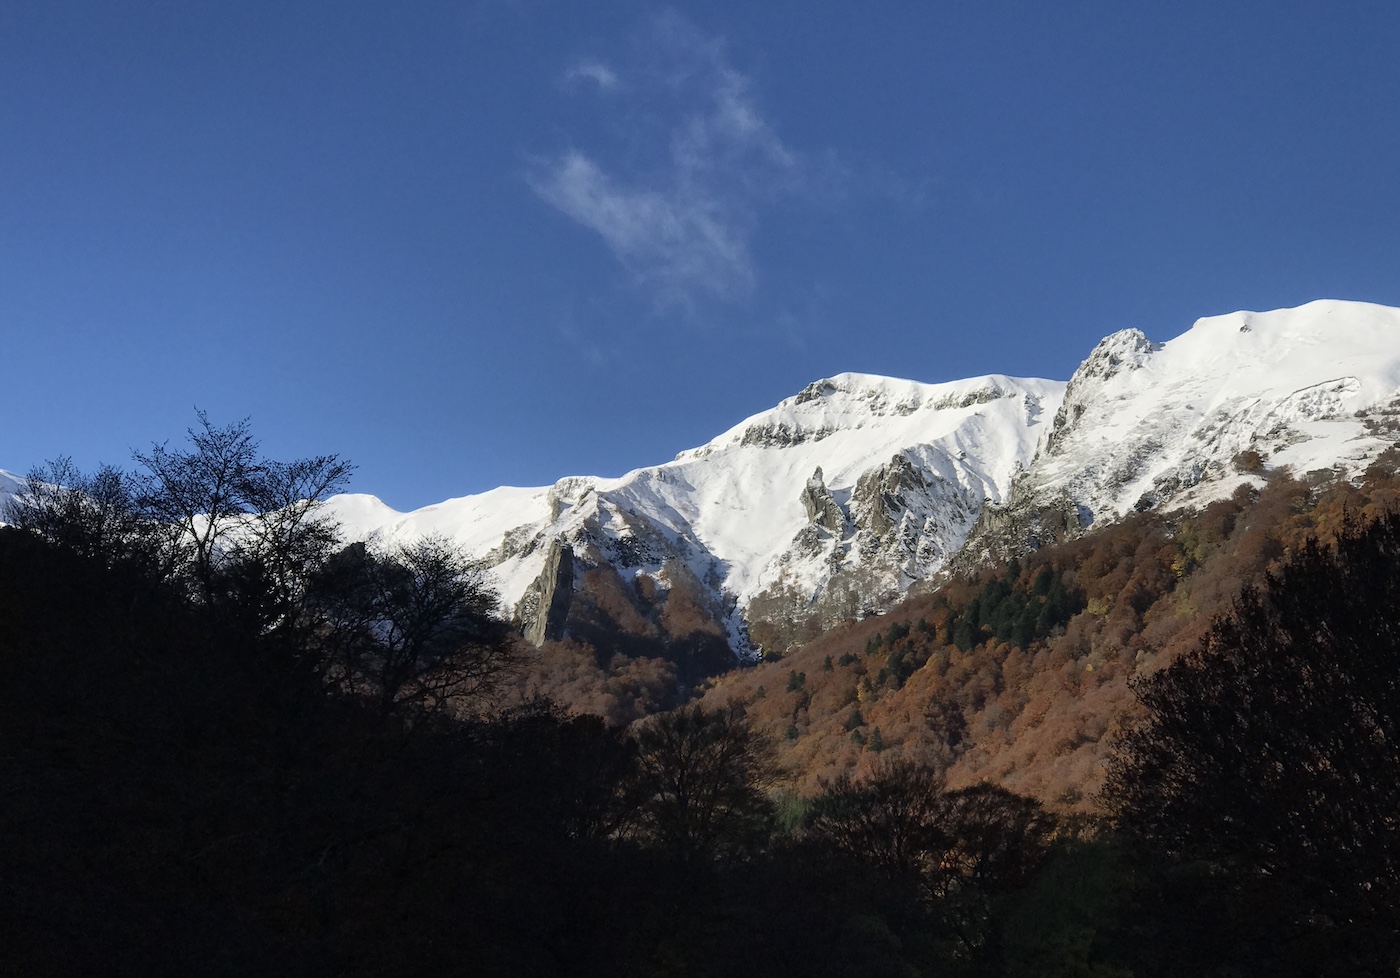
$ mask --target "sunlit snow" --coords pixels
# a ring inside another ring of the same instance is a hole
[[[1113,334],[1099,344],[1068,383],[993,375],[938,385],[851,373],[822,380],[670,461],[611,478],[572,477],[538,488],[503,487],[400,514],[369,494],[339,495],[327,504],[350,538],[409,539],[430,533],[450,537],[487,566],[509,612],[540,573],[552,540],[599,548],[634,546],[631,572],[657,573],[660,560],[680,560],[735,613],[777,582],[817,596],[837,565],[883,558],[882,572],[901,588],[943,566],[966,540],[985,505],[1031,509],[1051,501],[1073,504],[1089,524],[1144,508],[1201,504],[1261,476],[1237,463],[1242,451],[1257,452],[1265,471],[1287,465],[1298,474],[1337,467],[1352,476],[1400,437],[1400,310],[1363,303],[1322,299],[1294,309],[1207,317],[1170,342],[1154,343],[1134,329]],[[882,540],[857,537],[858,483],[902,474],[923,486],[918,499],[887,500],[893,523]],[[845,516],[837,528],[815,528],[801,499],[809,481],[830,493],[827,510]],[[22,486],[20,477],[0,470],[0,500]]]

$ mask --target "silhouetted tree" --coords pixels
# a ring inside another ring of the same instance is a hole
[[[815,799],[809,824],[810,833],[895,877],[920,880],[933,869],[945,843],[940,820],[944,806],[944,776],[938,769],[901,759],[878,762],[870,775],[858,781],[843,773],[835,781],[824,783],[822,793]]]
[[[1044,858],[1057,824],[1037,802],[988,783],[946,792],[941,770],[898,758],[877,764],[865,778],[856,781],[845,774],[827,784],[812,805],[808,834],[847,853],[866,864],[878,867],[891,882],[916,890],[953,949],[949,954],[958,961],[994,957],[997,924],[995,899],[1024,885]]]
[[[434,712],[454,702],[460,704],[489,692],[514,659],[515,647],[496,615],[497,595],[486,583],[480,567],[457,547],[441,537],[428,537],[380,551],[363,543],[352,544],[328,560],[312,588],[318,614],[324,617],[323,637],[333,679],[345,690],[370,696],[385,715],[405,708]]]
[[[944,797],[939,819],[943,834],[943,851],[935,871],[936,889],[945,894],[957,889],[975,888],[989,892],[1002,892],[1022,886],[1039,866],[1058,827],[1057,819],[1045,810],[1038,801],[989,782],[978,784],[947,793]]]
[[[738,704],[712,711],[696,703],[642,722],[635,734],[646,799],[641,812],[641,835],[683,860],[737,855],[758,846],[769,833],[775,809],[765,790],[778,776],[772,745],[756,732]]]
[[[485,777],[496,785],[508,787],[525,809],[518,817],[532,820],[577,841],[606,842],[629,834],[636,828],[645,791],[637,761],[637,745],[624,728],[611,726],[595,715],[570,713],[548,700],[534,700],[494,717],[483,726],[478,747],[487,768]]]
[[[60,547],[109,568],[119,565],[145,576],[162,579],[174,572],[171,556],[163,545],[164,529],[146,516],[137,504],[135,480],[117,468],[105,465],[91,476],[77,469],[68,457],[60,457],[30,471],[23,492],[8,499],[2,515],[7,523],[34,533]]]
[[[1332,548],[1310,541],[1260,589],[1246,589],[1232,615],[1216,620],[1202,646],[1136,687],[1147,719],[1123,738],[1104,793],[1119,822],[1177,864],[1195,864],[1213,891],[1234,893],[1225,902],[1252,919],[1230,923],[1235,932],[1255,931],[1266,960],[1258,969],[1345,974],[1394,973],[1400,964],[1400,686],[1400,515],[1389,515],[1365,526],[1347,525]]]
[[[338,538],[337,527],[321,511],[318,504],[345,486],[352,467],[332,454],[284,462],[262,458],[247,419],[219,428],[200,410],[197,426],[187,430],[191,449],[171,448],[165,443],[155,444],[148,453],[134,453],[143,470],[134,475],[136,504],[144,517],[166,529],[168,548],[185,556],[195,597],[214,605],[231,598],[261,615],[270,626],[285,623],[310,574],[332,551]]]
[[[939,822],[941,847],[925,875],[925,885],[935,898],[935,909],[944,928],[955,938],[959,956],[998,957],[1002,929],[998,902],[1027,884],[1045,859],[1059,822],[1034,799],[1015,794],[1001,786],[985,782],[947,793],[942,800]]]

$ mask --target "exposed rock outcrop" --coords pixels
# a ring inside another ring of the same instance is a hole
[[[534,608],[522,609],[524,622],[524,636],[527,642],[538,648],[546,641],[562,637],[573,595],[574,557],[572,546],[557,539],[551,542],[542,572],[521,603],[528,601]]]
[[[1136,328],[1121,330],[1104,338],[1081,364],[1068,383],[1045,446],[1045,454],[1054,455],[1062,451],[1066,437],[1075,430],[1084,414],[1101,394],[1106,384],[1120,374],[1142,368],[1159,346],[1148,339],[1144,333]]]
[[[911,507],[915,495],[928,492],[930,480],[916,468],[905,454],[897,454],[885,465],[868,470],[859,477],[852,495],[852,508],[857,524],[878,539],[885,540],[896,530],[902,518]]]
[[[574,574],[566,632],[581,641],[585,612],[592,601],[598,636],[633,613],[653,644],[634,643],[639,655],[672,654],[680,635],[661,626],[665,591],[698,593],[682,617],[715,616],[740,656],[752,651],[746,634],[774,652],[844,618],[880,611],[920,582],[1081,534],[1137,511],[1202,506],[1287,465],[1299,474],[1359,473],[1400,441],[1400,309],[1322,300],[1296,309],[1210,317],[1161,345],[1132,328],[1113,333],[1096,346],[1067,383],[992,375],[936,385],[849,373],[821,380],[668,462],[612,478],[574,477],[535,489],[506,487],[401,515],[369,497],[339,497],[332,506],[357,536],[445,533],[478,557],[534,637],[558,629],[559,565],[544,566],[555,539],[572,545]],[[596,600],[588,592],[594,577],[607,585]]]
[[[821,526],[839,538],[845,534],[847,520],[846,515],[834,498],[824,481],[822,469],[818,466],[814,473],[808,480],[804,487],[800,497],[810,523]]]

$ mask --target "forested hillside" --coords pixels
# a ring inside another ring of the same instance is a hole
[[[1391,450],[1354,485],[1325,471],[1303,481],[1281,472],[1199,512],[1144,513],[915,596],[884,615],[838,627],[788,656],[721,677],[706,694],[706,702],[745,701],[808,787],[844,772],[863,773],[880,757],[938,759],[954,785],[991,781],[1039,799],[1059,811],[1093,812],[1114,735],[1139,711],[1130,683],[1160,669],[1200,642],[1216,616],[1227,615],[1243,587],[1258,584],[1310,538],[1328,541],[1347,522],[1393,511],[1400,496],[1399,453]]]

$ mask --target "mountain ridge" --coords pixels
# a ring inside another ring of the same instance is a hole
[[[535,594],[552,541],[568,544],[579,563],[577,578],[587,568],[607,563],[634,581],[640,573],[668,586],[670,576],[694,577],[708,593],[703,598],[725,622],[730,643],[741,654],[751,648],[743,612],[751,604],[797,581],[796,605],[819,601],[853,572],[862,571],[861,588],[847,587],[833,604],[848,603],[872,585],[884,594],[871,605],[841,609],[839,617],[876,609],[940,567],[968,533],[985,500],[1002,501],[1013,476],[1035,455],[1065,386],[1059,382],[991,375],[938,385],[846,372],[815,382],[766,411],[748,417],[703,445],[679,453],[671,462],[636,469],[618,478],[568,477],[546,488],[504,488],[397,515],[370,497],[338,496],[328,504],[352,535],[441,533],[458,540],[491,569],[505,603],[528,627],[539,604]]]
[[[1204,317],[1173,339],[1156,343],[1138,329],[1118,330],[1098,343],[1067,382],[990,375],[937,385],[849,372],[822,379],[661,465],[640,468],[614,479],[569,476],[550,487],[495,490],[384,520],[356,520],[348,497],[335,501],[356,533],[438,531],[463,541],[494,570],[506,605],[528,628],[540,604],[547,553],[553,540],[570,546],[579,573],[606,563],[634,583],[639,574],[669,587],[668,576],[694,578],[737,653],[783,649],[839,620],[883,611],[919,581],[1022,553],[1146,509],[1200,507],[1277,468],[1356,474],[1394,441],[1400,397],[1400,309],[1343,300],[1318,300],[1295,308]]]
[[[836,622],[883,611],[920,582],[1071,538],[1136,511],[1202,506],[1276,470],[1354,475],[1400,438],[1400,310],[1368,303],[1320,299],[1295,308],[1204,317],[1173,339],[1156,343],[1138,329],[1117,330],[1099,342],[1067,382],[992,375],[934,384],[851,372],[824,378],[662,464],[641,467],[617,477],[570,476],[544,487],[503,487],[400,513],[367,493],[335,496],[325,505],[351,538],[404,539],[431,534],[449,537],[482,563],[501,595],[503,607],[536,642],[583,627],[579,600],[606,578],[611,608],[593,623],[633,618],[674,644],[682,634],[658,627],[669,597],[684,594],[687,610],[711,622],[706,641],[719,637],[740,657],[789,648]],[[0,475],[0,493],[14,490],[17,477]]]
[[[1195,509],[1228,495],[1242,483],[1260,484],[1266,472],[1285,467],[1297,474],[1335,472],[1354,477],[1395,441],[1400,403],[1400,310],[1375,304],[1317,299],[1300,307],[1263,312],[1238,312],[1200,319],[1187,331],[1163,343],[1153,343],[1138,330],[1123,330],[1102,340],[1071,379],[1046,448],[1013,489],[1006,505],[989,509],[960,561],[965,565],[1008,557],[1138,511],[1162,507]]]

